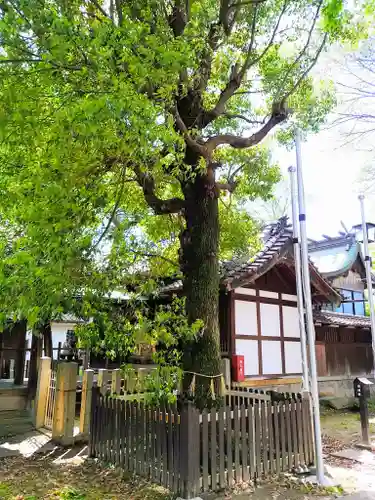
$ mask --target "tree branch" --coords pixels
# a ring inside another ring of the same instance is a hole
[[[142,188],[144,195],[145,199],[148,204],[154,211],[156,215],[168,214],[181,212],[185,208],[185,203],[183,199],[179,198],[172,198],[167,200],[163,200],[156,196],[155,191],[155,182],[152,176],[146,172],[142,172],[139,166],[134,166],[133,169],[137,178],[137,182]]]
[[[233,66],[229,82],[227,84],[221,93],[217,102],[214,108],[206,112],[203,121],[203,126],[206,126],[223,113],[227,102],[236,92],[240,86],[248,69],[261,60],[272,46],[277,33],[282,18],[286,11],[289,1],[290,0],[285,0],[269,42],[265,48],[259,56],[252,60],[251,55],[253,52],[253,48],[255,37],[256,19],[257,9],[255,9],[252,26],[251,40],[245,61],[245,62],[240,70],[237,64]],[[252,2],[256,5],[262,2]]]
[[[185,29],[187,22],[187,14],[186,9],[187,5],[184,5],[184,0],[175,0],[172,10],[172,14],[169,16],[168,20],[169,24],[173,31],[175,37],[182,35]]]
[[[199,144],[197,141],[192,138],[187,127],[182,119],[176,105],[174,113],[176,124],[178,128],[182,134],[187,145],[202,156],[205,157],[207,156],[206,151],[203,145]]]
[[[250,124],[254,125],[255,124],[264,124],[264,119],[263,121],[259,120],[252,120],[241,114],[237,114],[227,113],[226,112],[221,115],[224,117],[230,119],[240,119],[245,121]]]
[[[318,6],[313,20],[312,24],[308,33],[308,36],[305,44],[298,56],[295,60],[289,67],[283,79],[285,83],[290,74],[294,67],[298,66],[297,65],[305,54],[310,44],[313,32],[317,21],[319,17],[320,12],[323,2],[323,0],[319,0]]]
[[[172,260],[162,255],[148,252],[144,252],[131,249],[129,249],[130,252],[136,255],[153,258],[159,258],[172,265],[175,267],[179,267],[179,266],[178,262]]]
[[[89,2],[97,8],[103,16],[111,20],[110,16],[109,15],[100,5],[97,1],[98,0],[89,0]]]
[[[237,136],[230,134],[224,134],[215,136],[208,139],[205,144],[208,154],[211,155],[214,150],[220,145],[226,144],[236,148],[246,148],[251,147],[261,142],[272,129],[281,122],[287,119],[288,113],[284,106],[279,104],[274,106],[273,112],[269,120],[264,124],[262,128],[247,138]]]
[[[316,53],[315,56],[310,64],[306,69],[301,75],[297,81],[293,86],[292,89],[285,94],[282,99],[282,104],[286,103],[286,101],[290,95],[294,93],[295,91],[307,76],[315,65],[326,43],[328,36],[326,32],[323,39],[323,40]]]

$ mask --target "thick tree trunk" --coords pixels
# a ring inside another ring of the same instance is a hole
[[[185,215],[186,221],[186,229],[181,236],[181,266],[184,276],[184,290],[186,298],[186,310],[189,322],[193,322],[198,319],[202,320],[204,324],[202,333],[196,342],[192,344],[185,354],[185,370],[204,375],[216,376],[221,373],[220,341],[219,332],[219,274],[218,263],[219,229],[218,198],[215,188],[213,175],[195,176],[195,180],[184,188],[184,192],[186,203]],[[195,375],[195,399],[198,406],[210,406],[213,400],[217,401],[221,382],[220,378],[209,378]],[[189,384],[193,378],[189,373],[185,380]],[[213,396],[211,379],[213,380],[215,392]]]

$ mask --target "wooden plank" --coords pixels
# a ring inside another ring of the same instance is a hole
[[[259,478],[262,476],[261,452],[261,433],[260,406],[260,402],[256,402],[253,407],[255,416],[255,455],[256,461],[255,465],[256,473],[256,477]]]
[[[298,447],[299,461],[300,465],[306,465],[306,462],[304,458],[304,453],[303,430],[303,422],[302,407],[302,403],[300,398],[298,398],[296,402],[296,409],[297,433]]]
[[[249,461],[248,459],[249,465],[249,472],[251,480],[255,479],[255,450],[254,427],[254,419],[253,406],[249,404],[248,408],[247,423],[248,443]]]
[[[263,458],[263,471],[266,476],[269,472],[269,466],[268,453],[269,451],[267,429],[268,430],[267,420],[266,403],[263,401],[260,402],[261,416],[262,437],[261,442],[262,442]]]
[[[304,420],[305,424],[307,442],[308,450],[309,464],[314,464],[314,445],[313,428],[312,424],[311,405],[310,397],[303,400],[305,407],[305,412],[306,416]]]
[[[210,423],[210,451],[211,465],[210,469],[211,477],[211,489],[214,490],[217,488],[217,434],[216,417],[217,415],[216,408],[212,408],[210,416],[211,416]]]
[[[248,440],[247,425],[246,409],[245,404],[242,404],[240,409],[241,421],[241,455],[242,475],[244,483],[249,481],[248,455]]]
[[[109,397],[107,401],[108,401],[108,455],[110,463],[114,464],[114,458],[113,454],[114,448],[113,444],[114,442],[114,431],[113,426],[114,428],[113,409],[113,398]]]
[[[286,447],[286,415],[285,402],[281,402],[279,405],[279,415],[280,431],[281,453],[281,470],[282,472],[286,472],[288,470],[287,466]]]
[[[293,467],[292,443],[291,419],[290,410],[290,401],[286,399],[285,404],[285,411],[286,427],[287,449],[287,458],[288,456],[287,470],[291,470]]]
[[[161,483],[161,461],[162,457],[161,440],[161,422],[160,424],[161,414],[160,409],[161,408],[157,407],[156,412],[156,465],[156,471],[155,480],[159,483]]]
[[[295,468],[299,467],[300,463],[299,464],[298,442],[297,425],[296,416],[297,418],[296,402],[294,398],[292,398],[291,403],[291,413],[292,433],[293,455],[293,460],[294,466]]]
[[[218,420],[219,442],[219,485],[221,489],[225,487],[225,459],[224,438],[225,433],[224,428],[224,417],[225,419],[224,411],[225,411],[223,406],[221,406],[218,411]]]
[[[156,480],[157,475],[156,464],[157,457],[156,456],[156,411],[155,407],[151,407],[150,416],[151,422],[150,428],[151,450],[151,473],[150,475],[152,480]]]
[[[208,476],[209,476],[208,465],[208,453],[209,455],[208,446],[209,441],[208,420],[208,416],[206,408],[202,413],[202,472],[203,476],[202,481],[203,490],[204,492],[208,491],[209,487]]]
[[[232,426],[231,407],[227,405],[226,410],[226,444],[227,448],[226,452],[227,460],[227,475],[228,487],[232,489],[233,483],[233,461],[232,438]]]
[[[174,464],[173,485],[173,492],[178,493],[180,486],[180,418],[177,407],[175,405],[173,415],[174,415],[173,434],[174,440],[173,444],[174,448]]]
[[[268,426],[269,458],[269,468],[271,475],[275,475],[275,445],[274,440],[275,442],[274,435],[274,416],[273,411],[274,409],[272,404],[268,402],[267,407],[268,422]]]
[[[138,418],[139,416],[138,428],[138,474],[144,475],[144,468],[145,456],[144,452],[145,444],[145,423],[144,404],[141,400],[138,405]]]
[[[280,458],[281,454],[280,452],[281,448],[280,435],[279,409],[279,405],[277,401],[273,403],[273,417],[274,433],[275,441],[274,439],[275,454],[276,464],[276,468],[275,470],[277,475],[280,475],[281,470],[280,463]]]
[[[126,427],[126,422],[125,401],[121,400],[119,400],[120,408],[120,430],[121,448],[121,452],[120,463],[121,467],[125,469],[126,467],[126,433],[125,435]]]
[[[162,420],[161,424],[162,438],[162,461],[163,479],[162,483],[166,489],[168,486],[168,457],[167,434],[168,425],[167,420],[167,413],[166,406],[162,406]]]
[[[238,482],[242,481],[242,478],[240,466],[240,457],[239,453],[240,445],[240,421],[239,408],[236,404],[233,409],[234,423],[234,444],[235,448],[234,450],[235,472],[235,481]]]
[[[171,406],[169,406],[167,415],[168,417],[168,451],[167,455],[168,457],[168,482],[167,487],[172,490],[173,484],[174,461],[173,438],[173,414]]]
[[[134,466],[133,458],[134,460],[132,446],[133,442],[132,433],[133,435],[132,420],[133,420],[132,415],[132,404],[130,401],[126,401],[127,415],[127,453],[128,467],[128,471],[133,472],[133,464]]]

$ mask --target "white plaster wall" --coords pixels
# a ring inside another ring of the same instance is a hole
[[[238,300],[235,300],[235,335],[257,335],[257,321],[256,306],[255,302],[251,302]]]
[[[238,287],[240,288],[235,289],[235,294],[249,295],[254,296],[256,295],[256,293],[255,289],[246,288],[242,287]]]
[[[287,342],[287,340],[284,344],[285,350],[285,363],[286,373],[301,373],[302,371],[301,349],[300,342]]]
[[[281,344],[279,341],[262,341],[262,352],[263,374],[266,375],[277,374],[281,374],[282,372]]]
[[[244,356],[244,362],[245,376],[258,375],[259,371],[258,346],[258,341],[254,340],[240,339],[236,339],[236,354]]]
[[[286,294],[282,294],[282,299],[285,300],[296,302],[297,302],[297,296],[295,295]]]
[[[276,298],[276,300],[279,296],[277,292],[267,291],[261,290],[260,289],[259,294],[261,297],[272,298]]]
[[[270,304],[260,303],[261,325],[261,332],[262,336],[280,336],[280,321],[279,306],[274,304]]]
[[[59,342],[64,343],[66,339],[66,334],[68,330],[74,330],[76,323],[72,322],[52,322],[51,325],[52,336],[52,340],[53,348],[58,348]],[[26,340],[28,343],[28,347],[31,348],[32,336],[31,331],[27,331]],[[26,352],[26,360],[30,360],[30,352]],[[53,354],[54,359],[57,359],[57,351],[54,351]]]
[[[295,307],[286,306],[282,306],[283,316],[284,337],[291,337],[300,338],[299,318],[298,313],[298,309]]]

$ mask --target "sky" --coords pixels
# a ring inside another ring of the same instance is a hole
[[[375,160],[375,154],[370,150],[371,142],[375,140],[375,133],[367,136],[359,141],[349,142],[348,135],[352,128],[353,123],[331,126],[333,121],[337,117],[337,113],[348,109],[349,104],[353,111],[366,109],[367,113],[373,99],[375,108],[375,98],[365,101],[351,102],[347,87],[339,85],[338,90],[339,105],[334,115],[329,117],[327,125],[316,135],[310,135],[307,141],[302,143],[302,164],[305,189],[307,226],[308,236],[312,238],[320,238],[325,234],[332,236],[343,230],[340,221],[349,229],[355,224],[360,223],[360,210],[358,195],[364,188],[362,182],[364,169],[369,168]],[[358,87],[358,77],[367,81],[369,74],[360,69],[348,54],[340,50],[335,49],[323,59],[317,69],[318,74],[331,78],[335,83]],[[284,148],[273,145],[273,155],[280,164],[283,174],[288,181],[288,167],[295,164],[295,151],[287,152]],[[365,207],[367,220],[375,222],[375,189],[365,192]]]

